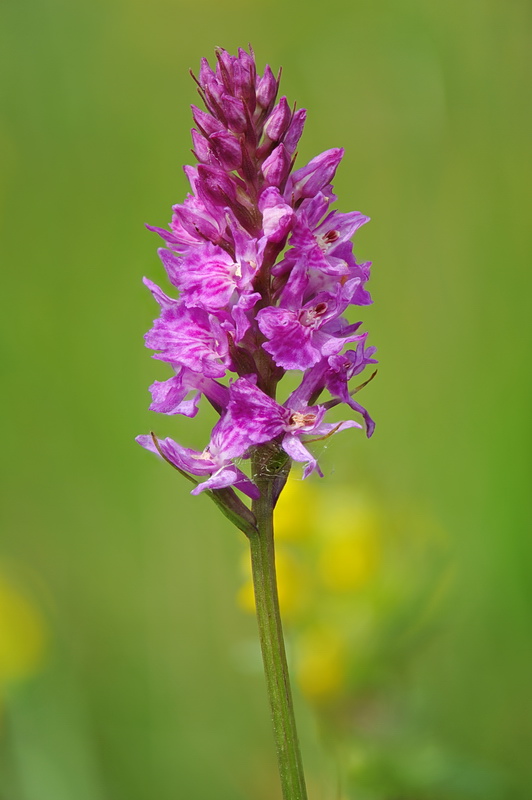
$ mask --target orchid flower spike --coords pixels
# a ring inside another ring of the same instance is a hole
[[[294,171],[296,149],[306,120],[306,110],[292,107],[284,96],[278,99],[279,81],[268,65],[258,76],[253,52],[242,50],[235,56],[218,47],[214,68],[203,58],[196,83],[203,108],[193,106],[192,150],[197,164],[183,167],[192,188],[182,204],[175,205],[168,228],[152,228],[165,242],[159,254],[169,282],[180,294],[171,298],[149,279],[144,279],[161,310],[146,338],[146,345],[156,351],[154,358],[169,363],[173,374],[165,381],[152,384],[152,411],[194,417],[204,397],[221,415],[203,451],[186,448],[167,438],[154,445],[153,436],[139,436],[137,442],[195,478],[194,495],[207,490],[246,518],[242,495],[255,499],[259,491],[252,474],[248,477],[241,469],[257,447],[269,444],[287,476],[291,460],[304,463],[303,478],[313,472],[322,474],[314,455],[305,444],[363,424],[351,419],[338,423],[324,421],[329,408],[340,403],[360,417],[369,437],[376,426],[365,408],[353,399],[349,381],[374,362],[375,348],[366,346],[367,335],[343,316],[350,306],[364,306],[372,301],[366,288],[371,263],[359,263],[354,255],[352,237],[369,218],[356,211],[344,213],[330,208],[335,199],[331,183],[345,151],[332,147]],[[301,373],[300,385],[285,400],[279,399],[279,383],[287,370]]]

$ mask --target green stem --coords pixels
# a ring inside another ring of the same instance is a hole
[[[249,536],[256,609],[267,688],[271,711],[281,784],[284,800],[306,800],[307,796],[294,713],[279,606],[275,565],[273,517],[275,482],[268,476],[255,473],[255,479],[261,491],[261,497],[253,503],[253,509],[257,522],[257,531]],[[260,469],[258,458],[254,463]]]

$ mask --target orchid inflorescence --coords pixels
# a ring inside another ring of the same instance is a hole
[[[174,376],[151,385],[152,411],[195,417],[202,394],[220,415],[206,448],[200,452],[151,434],[137,437],[139,444],[158,454],[195,482],[194,495],[207,490],[235,517],[250,517],[236,489],[253,499],[259,495],[258,485],[239,468],[258,446],[269,444],[279,463],[293,460],[304,463],[303,478],[321,469],[305,444],[348,428],[363,426],[357,421],[325,422],[326,411],[342,402],[362,416],[369,437],[375,426],[366,409],[356,402],[348,382],[374,362],[374,347],[366,347],[367,334],[341,316],[350,305],[366,305],[372,301],[366,287],[371,263],[356,263],[350,238],[369,218],[358,212],[343,213],[328,210],[336,199],[330,183],[343,156],[343,148],[329,149],[293,172],[297,145],[305,124],[306,110],[291,108],[284,96],[276,103],[279,81],[267,65],[262,76],[257,75],[254,54],[241,49],[235,57],[219,47],[215,70],[203,58],[196,84],[207,111],[193,106],[193,152],[198,165],[183,167],[193,190],[182,204],[174,206],[169,230],[149,227],[160,235],[167,246],[158,251],[171,284],[181,292],[178,300],[169,297],[149,279],[143,279],[162,310],[146,337],[146,346],[158,351],[153,357],[171,364]],[[284,403],[276,401],[276,385],[289,370],[302,372],[302,380]],[[319,404],[318,400],[326,389],[331,398]],[[221,382],[231,372],[236,378]]]

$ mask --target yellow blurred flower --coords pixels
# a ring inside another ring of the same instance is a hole
[[[0,686],[31,676],[41,667],[45,654],[47,635],[45,622],[39,610],[24,591],[0,572]]]
[[[322,549],[319,557],[318,568],[321,581],[327,589],[336,592],[344,592],[355,591],[367,583],[376,573],[380,561],[379,534],[379,522],[373,509],[356,501],[352,496],[345,495],[336,497],[328,515],[324,518],[320,529],[322,533]]]
[[[343,532],[327,543],[320,555],[318,567],[321,580],[327,589],[337,592],[347,592],[355,590],[367,583],[374,576],[378,563],[379,552],[374,539],[366,535],[352,536],[347,532]]]
[[[278,546],[276,550],[276,567],[280,609],[283,617],[290,622],[305,607],[309,594],[309,581],[307,573],[303,565],[285,548]],[[250,613],[255,613],[255,604],[249,556],[246,552],[246,557],[243,564],[247,577],[238,594],[238,601],[241,608]]]
[[[296,642],[296,659],[295,676],[302,692],[309,700],[317,702],[330,699],[338,695],[344,687],[349,655],[347,645],[345,641],[338,632],[331,627],[317,626],[308,630],[299,637]]]
[[[345,531],[354,536],[363,535],[377,537],[382,524],[375,508],[368,500],[344,489],[336,489],[328,493],[326,505],[323,507],[319,522],[319,528],[325,537],[332,535],[339,531]]]
[[[316,491],[310,481],[303,481],[290,476],[281,494],[274,513],[275,536],[277,540],[298,542],[307,539],[311,534],[314,528],[317,505]]]

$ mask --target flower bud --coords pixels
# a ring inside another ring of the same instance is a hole
[[[332,179],[344,153],[343,148],[334,148],[324,152],[313,159],[304,167],[298,170],[292,174],[287,191],[294,196],[296,201],[303,198],[312,198],[327,185]]]
[[[236,200],[236,192],[234,184],[224,170],[215,167],[200,164],[198,167],[198,179],[197,190],[201,197],[209,203],[219,206],[224,206],[229,205]]]
[[[194,105],[191,106],[194,120],[201,132],[208,136],[216,131],[223,130],[223,125],[210,114],[203,111]]]
[[[255,84],[256,80],[256,68],[254,58],[243,49],[239,48],[239,55],[234,64],[234,95],[242,99],[247,106],[251,114],[253,114],[256,104]]]
[[[192,239],[198,240],[199,237],[215,242],[219,240],[220,234],[218,230],[212,222],[207,219],[205,215],[199,213],[181,204],[173,206],[173,216],[171,226],[173,230],[180,229],[190,235]]]
[[[228,92],[233,92],[233,87],[232,75],[233,73],[233,58],[227,51],[219,47],[215,49],[217,61],[216,75],[224,84]]]
[[[295,151],[302,134],[306,118],[306,110],[301,108],[296,111],[293,115],[289,126],[283,139],[283,144],[291,157]]]
[[[203,135],[199,133],[196,129],[192,129],[191,132],[193,144],[193,151],[199,162],[209,163],[212,157],[211,147],[210,149],[208,142]]]
[[[227,120],[228,126],[233,132],[238,133],[244,132],[248,124],[248,119],[246,115],[244,105],[242,101],[227,94],[225,94],[223,98],[222,109]]]
[[[290,123],[292,114],[287,102],[286,97],[282,97],[279,103],[274,109],[266,121],[264,127],[264,134],[272,141],[279,142],[287,130]]]
[[[262,166],[262,172],[266,181],[269,186],[274,186],[281,187],[289,174],[290,164],[290,158],[283,144],[278,145],[264,162]]]
[[[278,89],[278,83],[269,65],[266,65],[263,76],[259,80],[257,85],[256,94],[257,102],[260,107],[267,110],[275,101]]]
[[[204,89],[211,84],[212,81],[217,80],[214,71],[210,67],[208,60],[205,57],[201,59],[201,64],[199,74],[199,81],[201,85]]]
[[[224,169],[231,171],[240,167],[242,163],[242,150],[239,140],[232,134],[226,131],[220,131],[212,134],[209,138],[209,142],[216,157],[217,157]]]
[[[225,95],[225,90],[223,84],[215,78],[205,87],[205,102],[211,114],[225,127],[226,125],[226,119],[223,110],[223,99]]]

